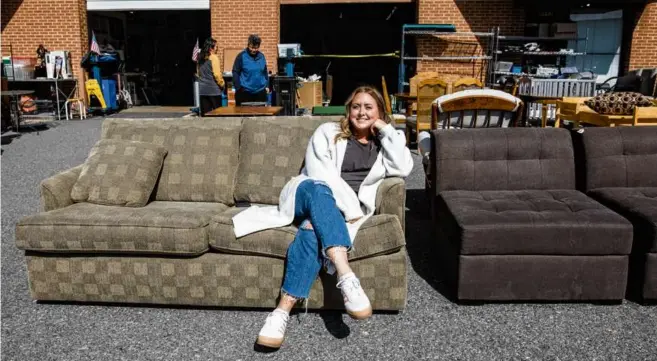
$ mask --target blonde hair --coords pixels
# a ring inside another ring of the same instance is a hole
[[[371,86],[360,86],[354,90],[348,98],[345,104],[345,116],[339,121],[340,125],[340,132],[336,135],[335,140],[336,142],[341,139],[347,139],[352,136],[351,123],[349,119],[350,109],[353,101],[356,96],[361,93],[365,93],[371,96],[375,100],[381,119],[388,124],[391,123],[391,119],[385,110],[385,105],[383,97],[378,90]]]

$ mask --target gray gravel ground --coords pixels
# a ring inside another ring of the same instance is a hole
[[[25,264],[21,253],[14,245],[14,226],[18,219],[39,211],[38,184],[42,179],[83,162],[88,152],[99,136],[102,118],[59,123],[44,131],[27,133],[2,148],[2,360],[256,360],[260,359],[301,360],[625,360],[657,360],[657,307],[640,305],[626,300],[621,305],[567,304],[513,304],[457,305],[441,294],[441,276],[435,271],[430,224],[423,194],[423,174],[416,156],[416,170],[408,180],[407,242],[409,254],[409,296],[407,309],[397,314],[376,314],[367,321],[357,322],[342,314],[333,312],[313,312],[292,318],[284,347],[276,353],[262,354],[252,350],[255,337],[267,314],[264,310],[237,310],[35,303],[30,299],[27,287]]]

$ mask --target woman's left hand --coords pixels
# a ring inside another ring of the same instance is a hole
[[[373,124],[371,127],[371,131],[374,135],[378,134],[378,130],[379,131],[387,125],[388,124],[384,121],[380,119],[377,119]]]

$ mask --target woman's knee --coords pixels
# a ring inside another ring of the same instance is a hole
[[[325,184],[321,182],[318,182],[314,181],[310,187],[309,192],[313,198],[321,197],[325,197],[327,196],[331,198],[333,198],[333,194],[330,188]]]

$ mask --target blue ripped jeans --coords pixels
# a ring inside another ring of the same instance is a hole
[[[345,218],[337,207],[332,192],[329,187],[322,183],[309,180],[301,182],[296,191],[295,202],[295,223],[300,224],[294,240],[289,247],[287,253],[286,267],[282,289],[283,293],[298,299],[304,299],[308,298],[312,285],[317,277],[325,258],[325,252],[328,248],[337,246],[351,249],[351,242],[345,222]]]

